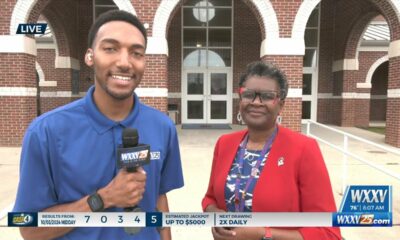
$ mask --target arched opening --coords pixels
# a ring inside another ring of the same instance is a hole
[[[377,126],[384,127],[386,123],[386,114],[388,82],[388,76],[389,62],[387,61],[382,64],[377,68],[373,74],[371,81],[371,88],[370,111],[370,116],[369,120],[370,122],[370,126]]]

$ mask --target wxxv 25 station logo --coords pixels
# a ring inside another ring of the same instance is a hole
[[[359,185],[347,187],[340,209],[338,213],[333,214],[333,226],[373,226],[378,227],[385,226],[383,227],[392,226],[392,190],[391,186],[381,185]]]

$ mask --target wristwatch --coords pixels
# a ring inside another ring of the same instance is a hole
[[[102,199],[100,195],[96,192],[95,192],[88,197],[87,201],[90,208],[93,212],[99,212],[104,211],[104,204]]]
[[[265,233],[264,238],[263,236],[261,240],[273,240],[272,235],[271,229],[269,227],[265,227]]]

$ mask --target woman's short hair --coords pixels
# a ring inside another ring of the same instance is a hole
[[[274,79],[278,84],[280,88],[280,92],[279,95],[281,100],[284,100],[286,98],[288,91],[288,85],[287,78],[284,72],[281,70],[276,66],[270,63],[268,63],[261,61],[254,61],[256,62],[249,63],[246,68],[246,73],[242,74],[239,82],[239,87],[243,87],[248,78],[253,76],[266,77],[272,79]]]

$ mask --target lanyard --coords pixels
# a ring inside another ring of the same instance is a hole
[[[238,212],[243,212],[244,208],[245,200],[246,193],[251,183],[259,170],[259,167],[266,154],[270,149],[273,141],[276,135],[278,129],[276,126],[275,129],[272,135],[265,144],[260,155],[257,160],[256,165],[252,167],[250,176],[246,183],[245,187],[242,192],[241,197],[239,199],[240,179],[242,174],[241,173],[243,166],[245,151],[248,141],[249,137],[247,133],[244,140],[242,141],[240,145],[239,156],[239,163],[238,172],[235,183],[235,197],[234,201],[235,205],[235,211]]]

